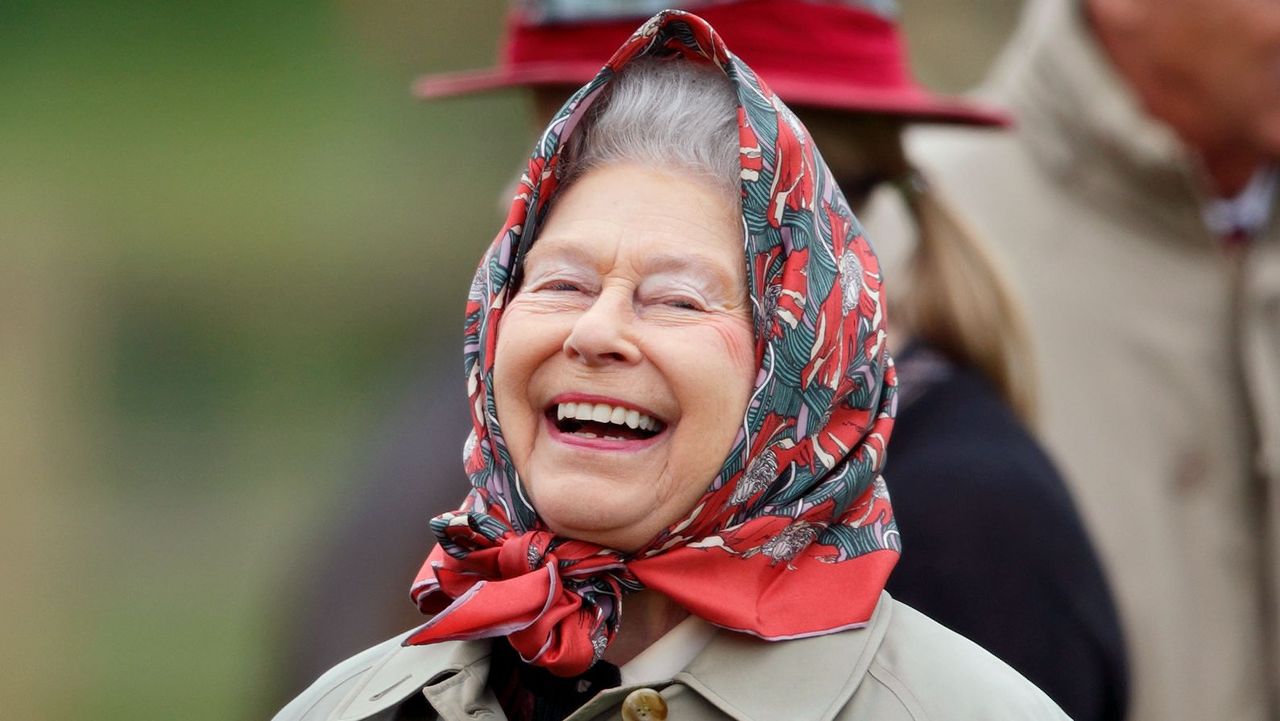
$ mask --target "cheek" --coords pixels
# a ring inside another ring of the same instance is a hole
[[[749,384],[755,375],[756,365],[753,336],[749,326],[738,323],[726,323],[721,325],[716,325],[715,330],[719,344],[722,348],[727,362],[732,369],[736,378],[745,378]]]
[[[754,340],[749,323],[740,318],[730,317],[717,317],[706,320],[673,340],[669,348],[677,349],[678,355],[668,356],[674,363],[666,370],[670,379],[681,387],[686,400],[696,398],[696,405],[705,408],[713,408],[716,415],[735,414],[744,408],[756,375]],[[736,428],[736,418],[731,421]]]
[[[684,420],[688,422],[694,443],[677,447],[673,461],[678,471],[668,479],[670,486],[657,488],[658,499],[663,500],[677,496],[689,502],[704,494],[717,473],[737,433],[754,384],[755,373],[754,342],[749,326],[740,319],[726,318],[710,322],[679,340],[680,355],[668,378],[672,380]]]
[[[495,404],[500,423],[507,432],[511,430],[509,421],[514,420],[516,402],[518,401],[517,389],[523,384],[520,379],[520,375],[527,375],[522,369],[524,364],[520,355],[520,346],[509,342],[500,335],[496,349],[493,376],[493,391]]]
[[[504,432],[509,430],[508,422],[519,423],[522,409],[529,405],[525,392],[530,379],[544,360],[558,348],[552,339],[554,335],[535,315],[521,312],[513,306],[501,318],[495,350],[493,376],[495,403]]]

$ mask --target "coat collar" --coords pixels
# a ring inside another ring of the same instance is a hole
[[[829,721],[846,705],[865,675],[886,634],[893,610],[893,600],[883,591],[872,617],[864,627],[831,634],[773,643],[737,633],[719,632],[708,647],[673,679],[686,685],[723,712],[739,721],[773,721],[780,718],[820,721]],[[804,689],[804,694],[778,693],[777,689]]]
[[[489,657],[489,642],[455,642],[416,646],[402,644],[412,634],[413,630],[374,648],[383,652],[373,656],[371,665],[356,664],[355,670],[360,677],[328,717],[328,721],[358,721],[370,718],[398,704],[424,688],[428,690],[440,686],[448,688],[469,682],[471,688],[465,689],[467,696],[483,695],[487,673],[478,674],[480,684],[476,686],[474,669]]]
[[[801,721],[830,721],[839,713],[859,686],[884,639],[893,611],[893,600],[883,591],[874,613],[864,627],[830,634],[775,643],[731,631],[719,631],[702,652],[672,679],[737,721],[773,721],[781,717]],[[420,689],[443,716],[458,715],[475,706],[497,706],[486,686],[491,640],[448,642],[419,646],[398,646],[407,634],[395,640],[397,648],[380,659],[348,693],[330,718],[336,721],[350,721],[369,718],[398,704]],[[633,687],[608,690],[582,710],[589,718],[601,707],[616,705]],[[804,694],[778,694],[777,688],[804,688]]]

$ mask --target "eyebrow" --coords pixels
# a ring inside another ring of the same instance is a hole
[[[644,257],[642,270],[647,274],[683,274],[687,273],[712,284],[712,289],[728,297],[737,295],[733,276],[727,275],[722,265],[696,253],[691,253],[684,255],[658,254]]]
[[[587,252],[576,246],[558,243],[554,239],[550,240],[539,239],[539,242],[534,243],[530,248],[524,260],[526,267],[531,261],[542,260],[566,260],[581,265],[595,266],[595,259]]]

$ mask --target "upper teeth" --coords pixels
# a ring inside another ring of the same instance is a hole
[[[569,418],[578,420],[625,425],[633,429],[656,430],[658,425],[658,420],[634,410],[601,403],[570,403],[558,403],[556,412],[558,420]]]

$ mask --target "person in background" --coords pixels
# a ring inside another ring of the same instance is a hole
[[[1012,133],[989,135],[951,127],[913,131],[909,153],[968,214],[978,232],[998,249],[1027,305],[1044,385],[1043,437],[1061,464],[1114,585],[1131,649],[1134,721],[1280,719],[1278,666],[1280,470],[1280,231],[1275,212],[1280,136],[1280,4],[1253,0],[1035,0],[1026,7],[1018,29],[985,83],[980,96],[1011,108],[1017,127]]]
[[[431,620],[338,665],[276,715],[277,721],[504,718],[513,721],[705,719],[1067,721],[1046,695],[988,653],[885,594],[882,587],[899,556],[899,538],[881,472],[897,406],[896,371],[886,347],[883,285],[878,260],[803,125],[701,18],[669,9],[646,21],[550,122],[536,144],[503,226],[476,271],[466,306],[464,369],[472,431],[464,453],[472,490],[461,508],[430,520],[437,541],[413,586],[413,597]]]
[[[892,3],[753,1],[685,4],[706,17],[738,52],[802,118],[855,209],[866,204],[896,212],[913,224],[889,237],[869,231],[897,286],[891,302],[902,387],[895,445],[886,472],[906,550],[887,587],[895,596],[982,645],[1032,680],[1078,721],[1122,719],[1126,702],[1125,649],[1105,580],[1067,491],[1052,464],[1027,429],[1035,407],[1030,350],[1017,302],[983,245],[905,160],[900,137],[904,123],[924,123],[999,128],[1006,118],[992,108],[933,95],[913,81]],[[428,543],[396,545],[410,530],[426,532],[418,520],[427,504],[410,496],[466,487],[440,470],[439,436],[425,430],[441,416],[420,398],[443,396],[440,390],[409,401],[413,408],[393,434],[398,461],[354,490],[360,510],[314,578],[364,577],[363,584],[329,589],[300,615],[304,629],[322,621],[335,630],[331,638],[310,637],[299,649],[292,693],[326,666],[413,621],[414,608],[406,603],[377,617],[369,613],[374,589],[397,588],[380,600],[383,607],[403,600],[403,570]],[[603,61],[644,17],[668,3],[636,1],[600,3],[553,1],[520,3],[512,8],[498,68],[422,78],[418,94],[430,99],[504,88],[527,88],[540,128],[578,85],[594,77]]]

